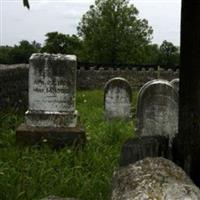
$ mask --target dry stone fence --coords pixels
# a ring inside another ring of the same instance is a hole
[[[179,77],[179,70],[174,70],[170,69],[164,70],[161,69],[159,73],[156,69],[147,67],[142,69],[134,68],[127,68],[121,69],[113,67],[108,68],[104,67],[97,68],[93,67],[83,67],[79,64],[77,72],[77,89],[95,89],[99,88],[103,89],[107,81],[115,77],[122,77],[126,79],[130,84],[133,89],[138,89],[147,82],[151,80],[156,79],[158,76],[163,79],[167,80],[171,80],[175,78]],[[5,107],[6,105],[17,106],[21,105],[27,108],[28,102],[28,72],[29,66],[28,64],[6,65],[0,65],[0,107]]]

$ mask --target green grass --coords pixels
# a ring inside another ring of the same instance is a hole
[[[42,198],[50,195],[54,195],[62,197],[75,197],[81,200],[106,200],[110,199],[112,176],[114,170],[118,168],[118,163],[121,147],[124,141],[129,137],[133,136],[134,132],[134,125],[133,121],[127,122],[116,120],[110,123],[105,120],[103,114],[103,91],[82,91],[77,93],[77,108],[81,116],[81,120],[85,127],[87,135],[87,143],[83,151],[76,152],[67,147],[57,151],[53,150],[46,146],[39,148],[34,147],[20,148],[15,145],[15,130],[18,125],[24,121],[24,111],[18,111],[10,109],[0,112],[0,200],[20,200],[25,199],[29,200]],[[136,94],[133,94],[133,105],[135,105],[136,98]]]

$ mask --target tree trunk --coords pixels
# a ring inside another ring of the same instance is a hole
[[[176,162],[183,167],[197,185],[200,185],[200,0],[182,0],[182,11],[181,34],[181,43],[180,84],[179,124],[179,133],[175,141],[174,156],[175,154],[175,162]]]

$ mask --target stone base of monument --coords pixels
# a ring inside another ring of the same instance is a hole
[[[31,126],[44,127],[66,127],[75,127],[77,123],[78,117],[78,113],[76,109],[74,112],[58,112],[40,111],[32,111],[28,110],[25,114],[26,124]]]
[[[17,128],[16,133],[16,140],[17,144],[24,145],[36,145],[47,144],[54,148],[60,148],[66,146],[81,147],[85,145],[86,139],[84,127],[80,124],[75,127],[42,127],[30,126],[26,124],[22,124]]]

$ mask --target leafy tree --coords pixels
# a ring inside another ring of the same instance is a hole
[[[12,49],[12,47],[8,46],[0,46],[0,64],[11,64],[12,62],[12,60],[10,58],[11,53],[10,53]]]
[[[157,44],[150,44],[146,46],[143,49],[143,51],[141,57],[142,61],[139,63],[150,65],[157,65],[155,64],[159,65],[159,52],[160,52],[159,48]]]
[[[45,40],[45,44],[43,48],[42,47],[42,52],[54,53],[69,54],[79,54],[79,52],[81,48],[82,43],[80,39],[75,35],[69,36],[71,35],[66,35],[61,33],[55,32],[51,32],[46,34],[47,39]]]
[[[111,64],[120,63],[142,63],[143,58],[142,57],[144,51],[145,51],[146,46],[151,42],[152,28],[148,26],[147,20],[138,18],[138,11],[133,5],[129,4],[129,0],[96,0],[94,5],[92,5],[87,13],[83,15],[82,19],[78,27],[78,32],[79,36],[83,38],[84,44],[84,53],[87,59],[93,62],[102,63],[113,63]]]
[[[175,46],[174,47],[173,43],[169,42],[165,40],[164,40],[160,47],[159,63],[162,65],[168,65],[166,66],[174,65],[178,65],[179,63],[179,51],[178,53],[179,49]]]
[[[10,57],[14,64],[15,63],[28,63],[29,61],[29,57],[30,59],[31,54],[35,53],[39,51],[36,47],[37,46],[33,46],[35,45],[35,40],[32,44],[25,40],[21,40],[23,41],[20,41],[19,46],[15,45],[10,52]]]
[[[6,64],[23,63],[28,63],[30,57],[32,53],[35,53],[40,51],[41,45],[35,41],[34,41],[31,43],[25,40],[21,40],[23,41],[20,41],[19,45],[15,45],[14,47],[4,46],[0,46],[0,63],[2,64]]]

